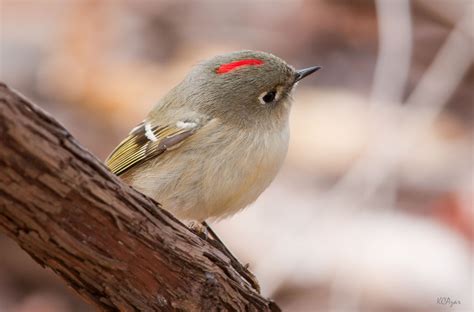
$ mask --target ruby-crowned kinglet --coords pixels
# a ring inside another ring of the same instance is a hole
[[[240,51],[214,57],[198,65],[174,88],[158,102],[143,122],[133,129],[105,161],[109,168],[138,190],[161,203],[164,208],[183,220],[203,221],[207,219],[219,219],[233,214],[255,201],[275,177],[286,155],[289,137],[288,121],[291,104],[291,92],[298,81],[318,70],[317,66],[297,71],[281,59],[268,53],[251,51]]]

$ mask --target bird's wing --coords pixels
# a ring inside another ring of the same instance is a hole
[[[129,134],[113,151],[106,160],[106,164],[113,173],[120,175],[133,167],[138,165],[161,154],[167,150],[180,143],[189,137],[200,127],[195,123],[181,123],[179,122],[175,125],[155,125],[145,120],[132,130]]]

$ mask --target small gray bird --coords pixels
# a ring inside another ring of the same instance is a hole
[[[161,203],[163,207],[181,220],[202,222],[208,219],[215,220],[232,215],[256,200],[259,195],[266,189],[279,171],[287,152],[289,137],[289,116],[292,90],[298,81],[318,70],[318,66],[297,71],[281,59],[268,53],[251,51],[239,51],[214,57],[196,66],[183,80],[158,102],[143,122],[131,130],[130,134],[115,149],[105,162],[111,170],[136,189]]]

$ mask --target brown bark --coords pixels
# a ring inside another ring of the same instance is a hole
[[[260,296],[249,279],[250,273],[239,264],[231,260],[215,242],[203,239],[191,231],[168,213],[159,208],[157,203],[124,184],[90,153],[83,149],[65,129],[49,115],[0,83],[0,230],[10,236],[40,264],[53,270],[84,298],[102,310],[139,311],[272,311],[279,310],[275,304]]]

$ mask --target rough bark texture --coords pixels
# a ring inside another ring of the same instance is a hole
[[[250,273],[239,264],[229,259],[222,250],[192,232],[169,214],[159,208],[158,204],[124,184],[97,159],[78,145],[72,136],[48,114],[0,83],[0,230],[10,236],[40,264],[53,270],[84,298],[102,310],[141,311],[272,311],[279,310],[275,304],[261,296],[249,281]]]

